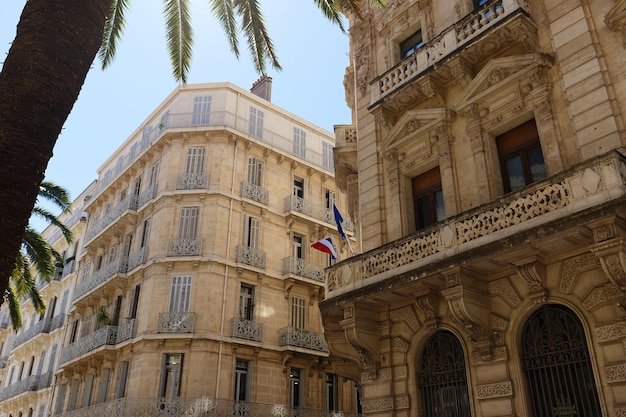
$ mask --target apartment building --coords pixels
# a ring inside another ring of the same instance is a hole
[[[623,114],[626,107],[625,47],[626,31],[626,2],[591,0],[457,0],[438,2],[430,0],[388,1],[385,12],[364,2],[363,19],[350,15],[350,47],[354,65],[347,69],[345,83],[354,123],[336,127],[336,182],[348,194],[349,214],[360,223],[363,252],[327,269],[327,292],[320,306],[332,360],[339,374],[360,383],[363,413],[373,416],[626,416],[626,261],[624,243],[626,235],[626,127]]]
[[[358,412],[355,382],[337,375],[329,360],[318,304],[326,292],[324,269],[333,262],[327,254],[311,248],[311,243],[332,236],[340,257],[348,257],[349,247],[338,237],[332,205],[345,212],[344,228],[352,240],[355,231],[347,215],[347,202],[334,181],[334,135],[270,103],[271,79],[263,76],[249,92],[228,83],[185,85],[174,90],[99,169],[97,182],[83,195],[81,249],[75,269],[67,278],[71,288],[67,317],[55,340],[58,350],[51,392],[46,394],[48,408],[41,415],[77,416],[230,415],[325,415]],[[13,367],[29,362],[15,342],[6,352]],[[29,415],[27,406],[2,408],[6,416]],[[1,393],[23,380],[23,376],[13,376]],[[41,349],[50,350],[50,342],[42,338]]]

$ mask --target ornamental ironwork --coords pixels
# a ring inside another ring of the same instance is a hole
[[[266,268],[266,253],[256,249],[243,245],[237,245],[237,262],[238,262],[253,266],[260,268]]]
[[[74,289],[73,300],[76,300],[107,281],[119,273],[126,273],[128,269],[128,258],[124,257],[120,257],[104,266],[93,274],[78,284]]]
[[[128,322],[122,325],[119,325],[117,329],[116,344],[118,344],[127,340],[132,339],[135,335],[135,319],[130,319]]]
[[[318,265],[307,262],[303,259],[295,257],[288,257],[283,260],[283,273],[288,274],[292,274],[304,277],[320,282],[325,282],[324,268]]]
[[[178,174],[176,181],[176,190],[183,190],[206,189],[208,186],[208,174],[204,173],[185,173],[183,174]]]
[[[291,326],[280,329],[280,337],[279,346],[287,346],[298,347],[323,352],[328,352],[328,347],[326,341],[321,333],[303,329],[296,328]]]
[[[583,327],[574,313],[565,307],[557,305],[544,305],[530,317],[523,330],[523,361],[533,412],[537,416],[554,416],[558,417],[575,416],[598,416],[602,415],[599,403],[595,380]]]
[[[331,225],[336,226],[333,208],[328,208],[320,206],[302,198],[294,195],[292,195],[285,198],[284,203],[284,208],[285,212],[296,212],[313,218]],[[345,219],[342,225],[343,230],[353,232],[356,230],[351,220]]]
[[[189,312],[172,312],[168,313],[158,313],[157,333],[192,333],[194,329],[195,313]]]
[[[28,391],[32,391],[36,390],[39,378],[39,375],[30,375],[4,388],[0,393],[0,401],[3,401]]]
[[[239,318],[233,318],[231,322],[232,326],[232,337],[242,339],[254,341],[262,341],[263,337],[263,323],[259,323],[251,320],[247,320]]]
[[[123,200],[111,210],[105,213],[103,218],[93,224],[86,234],[85,240],[89,241],[105,229],[120,217],[127,211],[130,210],[134,211],[137,210],[137,196],[133,195],[127,197]]]
[[[127,271],[131,271],[140,265],[144,264],[147,250],[147,247],[144,246],[143,248],[128,257]]]
[[[196,256],[201,255],[202,243],[202,239],[195,238],[193,239],[172,239],[168,240],[167,249],[167,256],[171,257],[174,256]]]
[[[241,182],[241,196],[260,203],[268,206],[269,200],[269,190],[263,188],[257,185],[247,182]]]
[[[45,318],[32,325],[27,329],[23,330],[15,337],[12,348],[14,349],[20,345],[30,340],[36,336],[41,333],[48,333],[50,330],[51,320],[49,317],[45,317]]]
[[[106,326],[66,346],[63,350],[60,359],[61,364],[72,360],[105,345],[115,345],[117,337],[117,326]]]

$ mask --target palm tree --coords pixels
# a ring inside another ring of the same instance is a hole
[[[19,304],[20,298],[29,297],[35,310],[39,313],[44,313],[46,307],[37,287],[37,282],[49,282],[52,278],[58,265],[62,265],[64,258],[44,239],[42,235],[31,227],[27,226],[22,242],[22,249],[18,253],[4,298],[8,303],[10,315],[14,330],[19,329],[22,325],[22,319]],[[71,202],[68,192],[62,187],[50,182],[43,182],[40,186],[39,197],[52,203],[64,212],[71,210]],[[67,242],[71,243],[73,239],[72,233],[57,217],[48,210],[36,204],[33,210],[33,214],[44,219],[54,226],[59,228]],[[37,272],[37,277],[33,276],[32,271]]]
[[[110,62],[124,28],[124,13],[131,0],[27,0],[18,25],[16,35],[0,73],[0,183],[0,248],[0,292],[6,289],[25,230],[58,135],[77,98],[86,76],[99,49],[104,67]],[[259,7],[258,0],[210,0],[213,11],[225,31],[233,53],[239,54],[238,37],[240,29],[244,35],[258,71],[263,72],[267,59],[276,69],[280,68]],[[190,22],[189,0],[164,0],[167,38],[175,79],[185,83],[191,59],[193,33]],[[360,0],[314,0],[324,15],[342,28],[340,10],[350,10],[360,16]],[[385,0],[369,0],[383,5]],[[241,28],[236,24],[241,20]]]

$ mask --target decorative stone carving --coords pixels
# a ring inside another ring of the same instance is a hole
[[[394,401],[395,407],[395,409],[408,409],[409,407],[409,398],[408,396],[404,396],[402,397],[395,397]]]
[[[604,367],[604,371],[606,376],[606,378],[609,383],[613,383],[626,381],[626,363],[616,365],[608,366]]]
[[[407,306],[402,308],[390,311],[390,316],[391,320],[397,322],[401,321],[404,322],[415,332],[420,328],[420,324],[414,311],[410,306]]]
[[[374,413],[386,411],[393,409],[393,399],[388,397],[380,398],[362,401],[362,409],[364,413]]]
[[[473,352],[472,358],[474,364],[478,365],[486,363],[493,361],[501,361],[507,359],[507,354],[506,349],[504,346],[492,348],[491,355],[486,355],[482,352],[477,351]]]
[[[511,381],[504,381],[504,382],[485,384],[476,386],[476,395],[478,399],[484,399],[500,397],[513,395],[512,385]]]
[[[569,294],[573,288],[576,280],[578,277],[581,271],[587,270],[600,265],[599,259],[594,254],[588,253],[573,258],[569,258],[564,261],[559,279],[558,290],[565,294]]]
[[[620,407],[618,408],[613,408],[613,417],[626,417],[626,407]]]
[[[526,281],[531,297],[535,303],[545,302],[547,295],[547,293],[544,287],[545,273],[545,267],[541,263],[534,261],[518,265],[517,270],[519,276]]]
[[[509,321],[497,315],[492,313],[491,315],[490,313],[490,323],[492,330],[500,332],[504,332],[508,326]]]
[[[611,9],[605,17],[605,22],[610,29],[621,33],[624,48],[626,45],[626,0],[617,0]]]
[[[522,302],[517,292],[510,282],[508,278],[502,278],[488,283],[487,287],[488,291],[491,296],[498,296],[504,300],[507,304],[513,308],[517,306]]]
[[[351,316],[349,317],[344,313],[344,318],[339,323],[344,332],[346,339],[358,353],[360,357],[361,365],[366,369],[378,369],[380,362],[379,333],[380,326],[377,320],[373,309],[366,305],[362,305],[355,303],[344,307],[344,312],[351,310]]]
[[[596,328],[596,336],[599,343],[608,342],[618,340],[622,338],[626,338],[626,322],[620,321],[613,324],[602,326]]]
[[[438,306],[438,301],[433,293],[416,298],[416,303],[424,315],[425,319],[425,324],[428,329],[433,329],[437,327],[437,318],[438,312],[436,312],[434,308]]]
[[[619,300],[623,294],[621,290],[614,284],[614,283],[610,282],[604,285],[594,288],[585,298],[582,303],[584,307],[588,310],[592,310],[599,305],[611,299]]]

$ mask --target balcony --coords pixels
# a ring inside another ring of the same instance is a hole
[[[381,287],[392,289],[396,278],[401,281],[403,276],[410,276],[415,285],[419,277],[440,274],[445,265],[455,264],[455,259],[463,259],[463,263],[470,269],[474,258],[475,270],[485,274],[497,271],[501,264],[485,262],[485,256],[496,257],[494,249],[516,247],[517,252],[529,257],[544,246],[549,254],[549,248],[559,247],[562,251],[570,245],[571,237],[559,235],[558,230],[570,230],[571,236],[582,223],[585,215],[594,216],[594,210],[599,210],[611,204],[620,204],[626,197],[626,180],[622,173],[626,171],[626,157],[616,152],[610,152],[513,193],[508,194],[495,201],[439,223],[428,229],[350,258],[328,268],[326,301],[358,290],[362,298],[369,287],[373,293],[379,294]],[[515,242],[532,242],[532,248],[524,252],[519,244],[507,239],[516,236]],[[548,234],[532,234],[538,229],[549,230]]]
[[[269,190],[263,188],[257,185],[247,182],[241,182],[241,197],[249,199],[268,206],[269,200]]]
[[[64,278],[75,271],[76,261],[74,260],[72,260],[65,264],[62,271],[62,278]]]
[[[18,334],[14,340],[12,349],[14,349],[32,339],[36,336],[41,333],[48,333],[51,329],[52,318],[46,317],[28,328],[28,329],[22,331]]]
[[[158,313],[157,333],[194,333],[195,313],[189,312],[172,312],[168,313]]]
[[[323,335],[320,333],[303,329],[299,329],[294,327],[287,327],[280,329],[280,337],[279,346],[285,346],[303,348],[328,353],[328,347]]]
[[[311,279],[323,283],[325,282],[324,269],[322,266],[306,262],[304,259],[293,257],[288,257],[283,259],[283,274],[291,274]]]
[[[536,30],[527,16],[528,6],[526,0],[491,0],[481,7],[439,35],[370,83],[371,91],[371,106],[381,101],[385,98],[398,91],[407,84],[425,75],[432,67],[444,65],[449,59],[465,51],[462,58],[467,58],[468,62],[478,65],[488,59],[487,53],[493,55],[494,51],[501,51],[516,44],[520,49],[527,49],[528,36],[533,36],[532,32]],[[487,40],[491,46],[486,53],[470,46]],[[509,39],[517,24],[526,27],[520,31],[521,36],[513,36],[513,40]],[[497,28],[502,28],[506,23],[509,27],[499,32]],[[445,79],[443,84],[449,81]]]
[[[237,245],[237,262],[243,263],[252,266],[260,268],[266,268],[266,253],[250,247],[243,245]]]
[[[107,228],[127,211],[136,211],[138,207],[138,201],[137,196],[132,195],[127,197],[111,210],[104,214],[104,217],[92,225],[88,230],[85,237],[85,241],[88,242]]]
[[[60,414],[59,417],[100,417],[104,416],[131,417],[139,416],[144,417],[181,417],[200,416],[223,417],[244,416],[266,417],[362,417],[358,414],[316,409],[296,408],[281,404],[267,404],[228,400],[205,397],[185,397],[163,398],[152,397],[154,398],[124,398]]]
[[[147,247],[144,247],[140,249],[140,250],[129,256],[127,264],[127,272],[131,271],[140,265],[144,264],[146,259]]]
[[[0,369],[4,369],[6,366],[8,362],[8,356],[1,356],[0,359]]]
[[[39,375],[31,375],[18,381],[4,388],[0,393],[0,401],[4,401],[26,392],[38,390]]]
[[[74,288],[73,300],[75,301],[82,297],[93,290],[106,282],[118,274],[127,272],[128,268],[128,259],[125,257],[121,257],[114,261],[109,263],[81,282]]]
[[[206,189],[208,188],[209,178],[208,174],[202,173],[186,173],[182,174],[178,174],[176,181],[176,190],[191,190]]]
[[[184,256],[197,256],[201,255],[202,245],[202,239],[193,238],[195,239],[172,239],[168,240],[167,249],[167,257]]]
[[[88,335],[83,337],[75,342],[68,345],[63,349],[60,359],[60,364],[66,363],[106,345],[115,345],[117,342],[117,326],[106,326]]]
[[[320,206],[295,195],[292,195],[285,198],[284,203],[284,208],[285,212],[293,212],[301,214],[323,222],[336,228],[336,223],[334,217],[333,209]],[[349,219],[345,219],[342,225],[343,231],[354,233],[355,230],[354,225]]]
[[[155,198],[156,194],[156,188],[157,190],[156,184],[141,192],[137,197],[137,210],[141,209],[142,207],[150,201]]]
[[[263,338],[263,323],[258,323],[251,320],[247,320],[239,318],[233,318],[231,322],[232,326],[232,337],[235,338],[253,341],[261,342]]]

